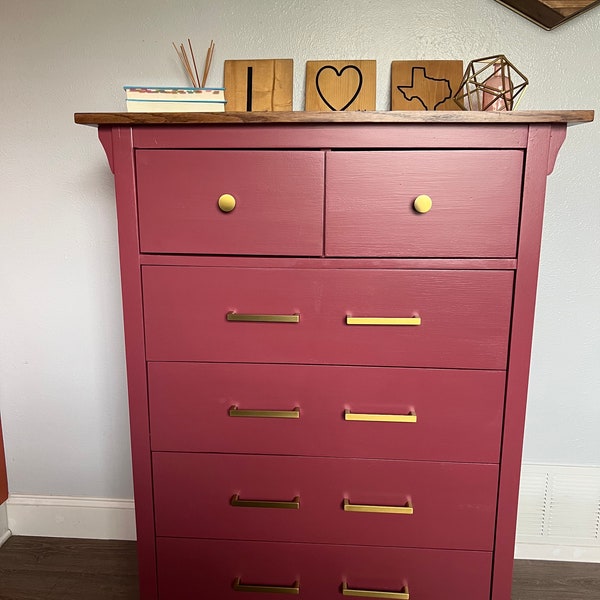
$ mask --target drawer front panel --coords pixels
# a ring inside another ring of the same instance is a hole
[[[398,546],[479,550],[491,550],[493,542],[498,469],[496,465],[372,460],[244,455],[153,453],[153,460],[156,529],[159,536],[259,540]],[[266,507],[247,506],[248,502],[268,503]],[[368,510],[362,511],[356,506],[369,506]],[[374,507],[386,507],[391,513]],[[298,508],[289,507],[296,501]]]
[[[190,253],[321,256],[323,247],[323,197],[324,158],[321,152],[220,151],[143,150],[136,152],[139,221],[141,253]],[[235,208],[226,214],[219,209],[218,200],[222,194],[231,194],[236,200]]]
[[[515,257],[521,188],[522,151],[501,151],[357,152],[330,152],[327,159],[326,202],[326,254],[330,256],[475,257]],[[432,201],[431,209],[425,214],[416,211],[413,203],[419,195],[428,195]]]
[[[499,456],[505,373],[500,371],[483,371],[292,365],[173,363],[149,363],[148,370],[152,448],[157,451],[250,453],[478,462],[498,462]],[[406,417],[405,421],[387,421],[397,417]]]
[[[209,540],[158,538],[157,544],[159,600],[196,600],[203,598],[238,600],[245,596],[234,589],[235,584],[284,587],[299,587],[299,597],[309,600],[341,600],[343,586],[353,589],[407,593],[416,600],[439,600],[445,598],[467,600],[489,600],[492,553],[441,550],[319,545]],[[248,597],[258,600],[272,600],[278,596],[272,592],[256,591]]]
[[[152,361],[194,361],[339,364],[494,369],[505,369],[511,308],[513,274],[509,271],[457,271],[212,268],[143,266],[143,277],[147,358]],[[412,324],[418,317],[421,325],[348,325],[347,317],[408,318]],[[239,322],[226,320],[228,315],[279,315],[299,322]]]

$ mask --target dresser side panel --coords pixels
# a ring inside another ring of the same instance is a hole
[[[125,340],[130,419],[130,425],[136,518],[140,587],[140,597],[146,600],[153,600],[157,598],[155,541],[153,499],[146,374],[142,293],[140,277],[139,250],[135,172],[135,165],[131,127],[114,127],[112,134],[113,159],[115,170],[115,189],[116,193]]]
[[[547,125],[531,125],[524,172],[522,209],[518,251],[518,265],[516,274],[511,337],[509,353],[509,365],[501,460],[493,576],[492,600],[510,600],[511,593],[518,496],[531,350],[544,205],[551,127]]]

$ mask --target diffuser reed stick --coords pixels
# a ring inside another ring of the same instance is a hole
[[[181,43],[179,49],[177,47],[173,41],[173,46],[187,74],[190,79],[192,86],[195,88],[199,87],[197,80],[196,80],[189,64],[185,50],[185,47]]]
[[[209,48],[208,48],[205,62],[205,66],[202,81],[202,87],[205,87],[206,82],[210,69],[215,45],[212,39]]]
[[[215,45],[212,39],[206,55],[202,80],[200,80],[195,57],[191,41],[188,37],[188,43],[191,60],[188,56],[185,45],[181,43],[178,48],[174,41],[172,43],[174,48],[180,61],[182,64],[194,88],[204,88],[206,84],[212,61]]]
[[[188,37],[188,43],[193,63],[195,75],[196,82],[200,81],[198,74],[195,57],[190,39]]]

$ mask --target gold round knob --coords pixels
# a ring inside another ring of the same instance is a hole
[[[230,194],[224,194],[219,197],[218,201],[218,205],[219,209],[223,212],[230,212],[234,209],[236,205],[236,201],[234,197]]]
[[[419,213],[426,213],[430,211],[432,207],[432,199],[427,195],[419,195],[414,201],[413,206],[415,211]]]

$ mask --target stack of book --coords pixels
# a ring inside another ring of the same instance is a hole
[[[127,108],[128,112],[225,112],[225,105],[224,88],[167,87],[153,87],[125,86]]]

